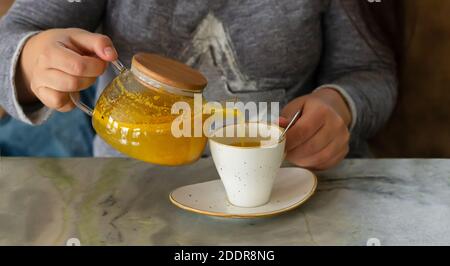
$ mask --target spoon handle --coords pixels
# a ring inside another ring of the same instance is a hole
[[[303,106],[302,109],[297,112],[292,119],[282,134],[279,139],[282,140],[283,140],[287,132],[292,126],[293,125],[295,124],[302,115],[303,113]]]

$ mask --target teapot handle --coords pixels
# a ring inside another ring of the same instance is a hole
[[[71,100],[76,106],[78,108],[85,113],[90,116],[93,116],[93,109],[88,106],[82,102],[81,102],[80,98],[78,94],[71,93],[69,94]],[[111,62],[115,68],[119,71],[119,75],[120,74],[126,70],[126,67],[118,60],[114,60],[116,61]]]
[[[111,62],[115,68],[119,71],[119,75],[120,74],[126,70],[126,68],[121,61],[117,60]]]
[[[93,109],[91,108],[81,101],[78,93],[69,93],[71,101],[75,104],[75,106],[88,115],[92,117],[93,115]]]

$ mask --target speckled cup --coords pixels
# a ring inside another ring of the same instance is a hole
[[[282,132],[281,128],[275,125],[270,125],[259,123],[249,123],[241,125],[230,125],[216,131],[216,134],[221,135],[232,127],[233,130],[245,127],[252,130],[256,129],[268,136],[268,141],[264,141],[263,145],[259,147],[238,147],[230,145],[236,142],[237,137],[213,137],[209,139],[211,152],[215,165],[224,185],[229,202],[234,205],[240,207],[256,207],[264,205],[269,202],[274,182],[284,158],[285,150],[285,140],[279,141],[278,139]]]

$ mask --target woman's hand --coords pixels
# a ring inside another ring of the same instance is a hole
[[[69,97],[69,93],[76,92],[90,87],[95,81],[97,77],[104,73],[108,61],[116,60],[118,56],[116,51],[110,39],[106,36],[92,33],[79,29],[55,29],[42,32],[29,39],[25,45],[21,55],[19,67],[16,80],[18,84],[18,95],[20,103],[25,104],[29,104],[39,100],[48,107],[62,112],[66,112],[72,110],[74,106]]]
[[[287,133],[287,159],[292,163],[302,167],[317,170],[324,170],[332,167],[336,165],[345,158],[349,151],[349,144],[350,134],[348,128],[351,122],[351,113],[345,101],[337,90],[326,88],[317,91],[309,95],[297,98],[291,102],[283,109],[280,120],[280,125],[285,127],[298,110],[303,109],[303,115],[297,122]]]

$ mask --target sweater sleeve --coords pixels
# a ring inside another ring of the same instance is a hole
[[[42,31],[54,28],[67,28],[71,27],[80,28],[94,32],[100,23],[106,4],[106,0],[84,0],[80,2],[74,1],[48,0],[44,1],[38,0],[16,0],[14,4],[9,11],[0,21],[0,104],[9,115],[23,122],[30,124],[39,124],[46,120],[51,111],[41,104],[37,104],[33,106],[22,106],[18,101],[16,92],[22,88],[17,88],[15,83],[17,65],[23,48],[27,40],[34,35]]]
[[[352,114],[352,138],[367,139],[371,137],[386,123],[394,108],[397,96],[397,88],[396,67],[393,54],[389,49],[370,34],[360,13],[355,1],[343,1],[331,0],[328,8],[323,17],[324,39],[323,55],[318,76],[319,88],[330,87],[338,91],[347,102]]]

